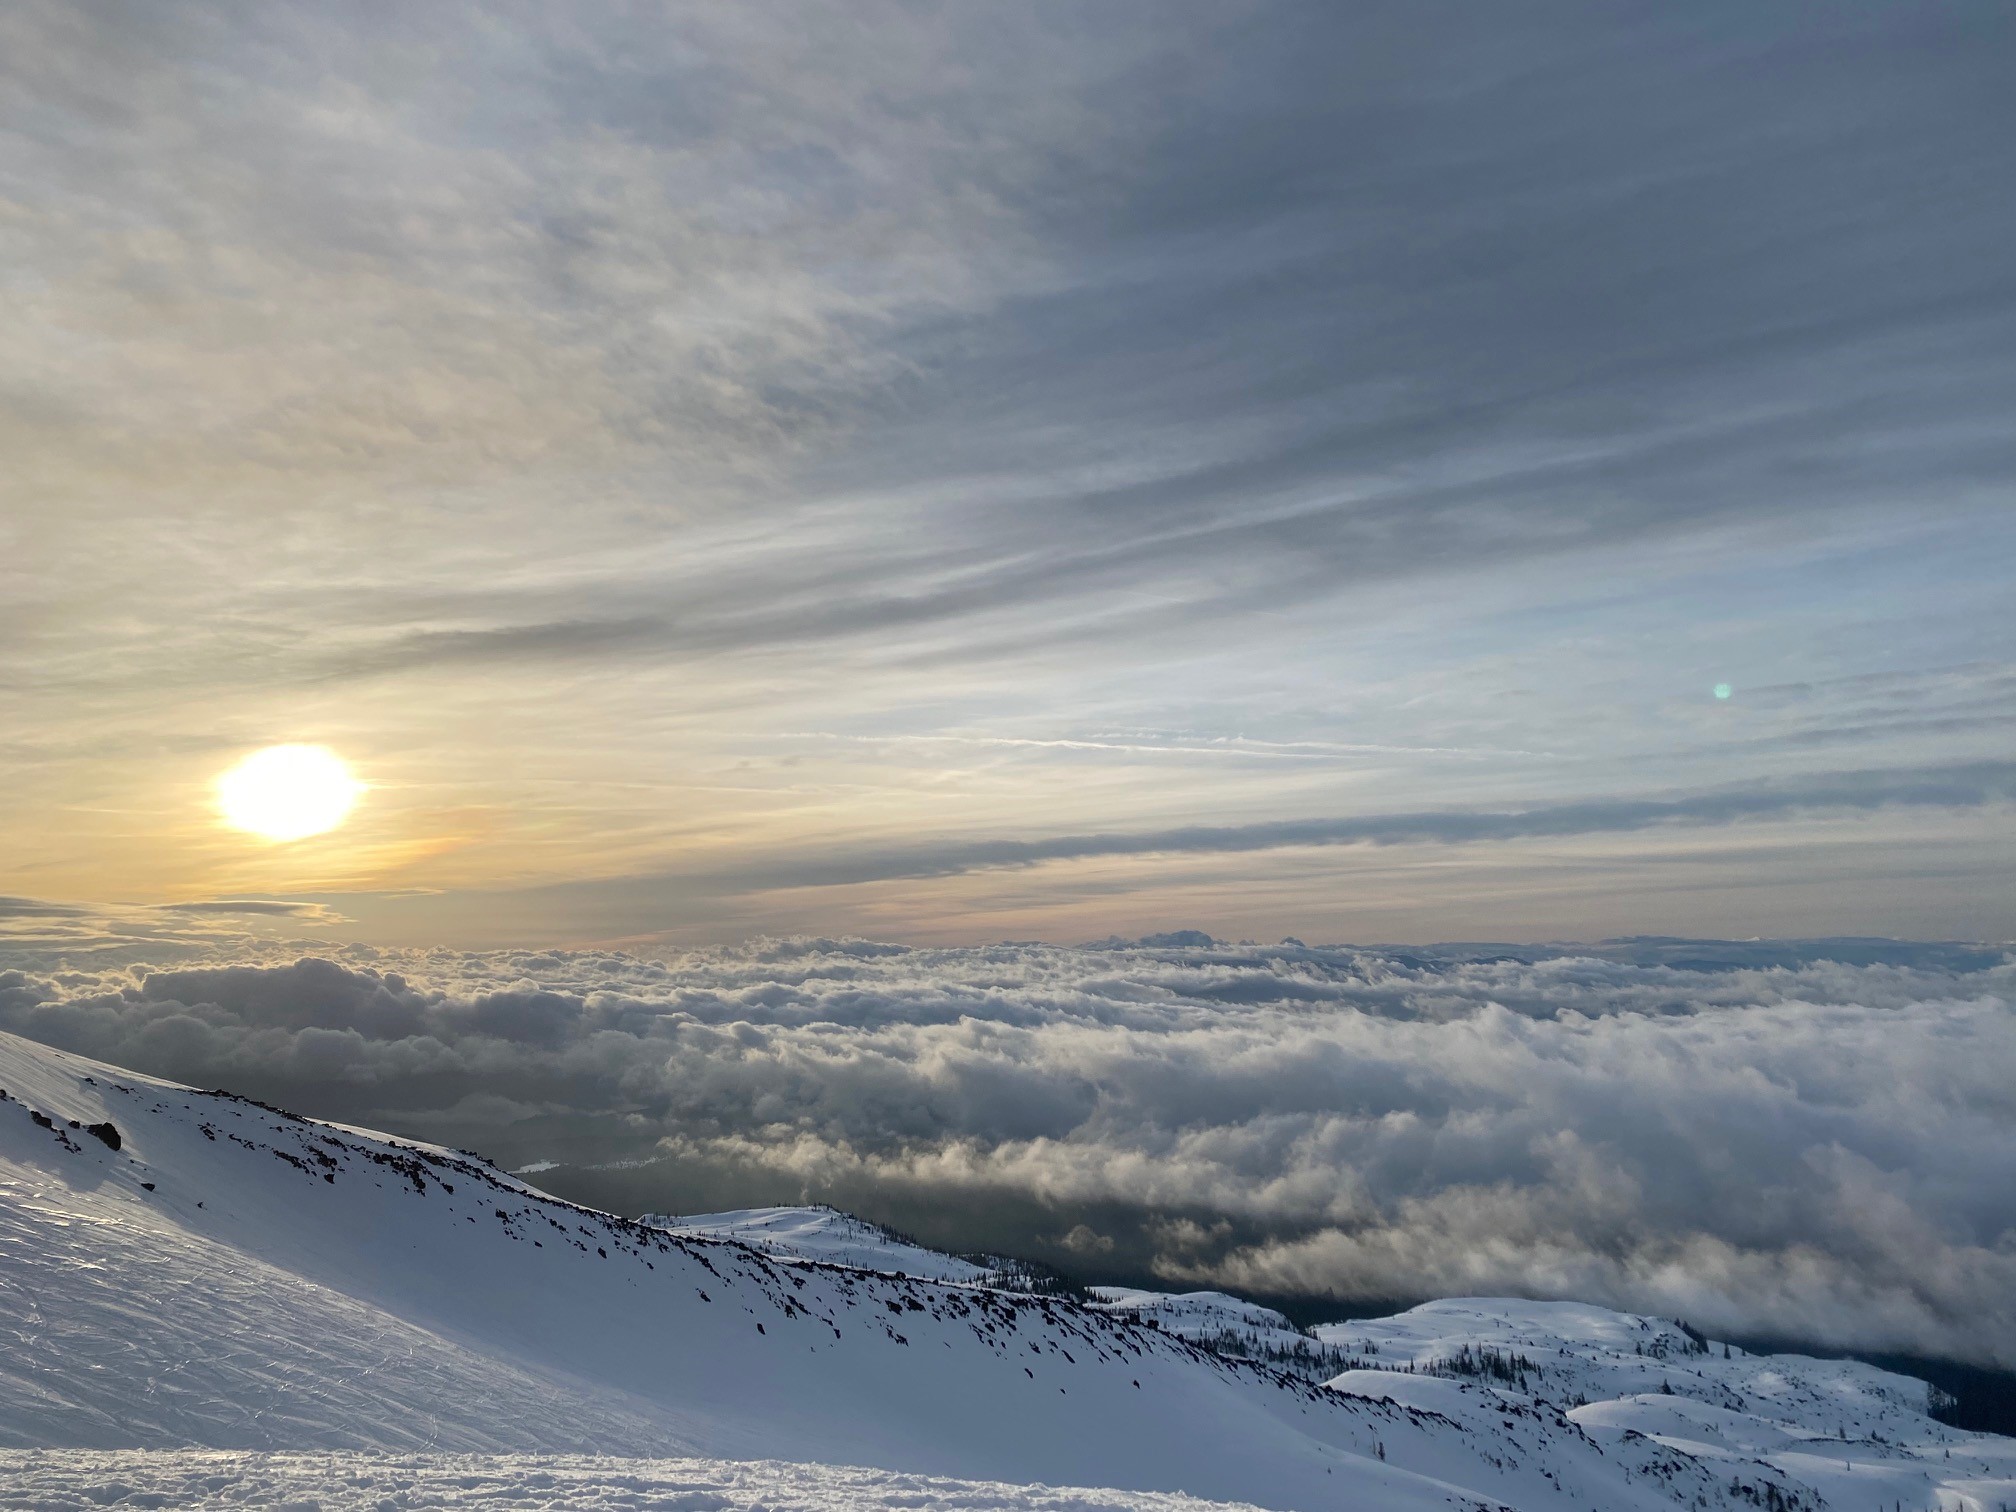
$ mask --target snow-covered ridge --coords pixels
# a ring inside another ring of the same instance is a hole
[[[1092,1307],[1117,1315],[1129,1316],[1227,1357],[1257,1362],[1316,1379],[1325,1379],[1351,1363],[1347,1357],[1273,1309],[1217,1291],[1168,1293],[1120,1287],[1091,1287]]]
[[[681,1216],[646,1214],[639,1222],[673,1232],[740,1241],[775,1256],[842,1265],[894,1275],[1021,1292],[1058,1290],[1049,1274],[1005,1256],[950,1256],[885,1227],[823,1205],[760,1208]],[[1299,1329],[1278,1311],[1217,1291],[1174,1293],[1096,1285],[1080,1291],[1079,1299],[1092,1310],[1140,1322],[1230,1358],[1259,1361],[1320,1378],[1350,1363],[1347,1357]]]
[[[1794,1355],[1759,1356],[1708,1339],[1682,1322],[1626,1314],[1573,1302],[1465,1298],[1432,1302],[1390,1318],[1319,1326],[1312,1333],[1366,1369],[1428,1373],[1498,1382],[1569,1407],[1647,1394],[1679,1395],[1737,1412],[1756,1411],[1845,1434],[1867,1434],[1926,1416],[1945,1399],[1924,1381],[1850,1360],[1826,1360]]]
[[[357,1452],[486,1455],[498,1475],[543,1476],[583,1507],[620,1502],[622,1477],[498,1456],[599,1454],[715,1461],[691,1473],[692,1505],[844,1505],[843,1477],[777,1475],[775,1496],[728,1488],[720,1460],[863,1466],[860,1505],[901,1499],[900,1476],[1186,1493],[1274,1508],[1783,1509],[1991,1508],[2016,1498],[2016,1444],[1948,1429],[1925,1416],[1922,1384],[1864,1367],[1738,1355],[1654,1321],[1526,1303],[1450,1302],[1323,1336],[1365,1367],[1342,1371],[1331,1386],[1219,1357],[1178,1335],[1203,1326],[1275,1331],[1278,1316],[1222,1296],[1109,1293],[1091,1304],[998,1290],[945,1264],[940,1279],[915,1279],[916,1255],[860,1254],[873,1268],[835,1263],[869,1226],[739,1215],[744,1238],[709,1237],[624,1220],[554,1200],[470,1156],[296,1118],[237,1098],[187,1090],[0,1035],[0,1449],[95,1451],[94,1458],[0,1458],[0,1478],[64,1495],[100,1474],[165,1497],[189,1459],[134,1460],[135,1450],[305,1451],[324,1455],[330,1477],[363,1473]],[[288,1485],[298,1468],[239,1457],[217,1468],[221,1483]],[[1510,1351],[1509,1378],[1438,1376],[1465,1352]],[[475,1475],[409,1457],[413,1485]],[[971,1505],[1070,1506],[985,1489]],[[793,1224],[820,1259],[787,1254]]]
[[[1855,1361],[1753,1354],[1707,1338],[1679,1321],[1637,1316],[1570,1302],[1464,1298],[1433,1302],[1389,1318],[1319,1326],[1315,1336],[1357,1362],[1329,1384],[1335,1389],[1438,1411],[1460,1420],[1514,1397],[1566,1409],[1566,1418],[1599,1445],[1648,1440],[1740,1481],[1755,1468],[1768,1467],[1827,1507],[1992,1512],[2016,1505],[2016,1440],[1954,1431],[1930,1416],[1944,1396],[1927,1382]]]
[[[824,1205],[748,1209],[697,1215],[644,1215],[639,1222],[666,1231],[748,1243],[776,1256],[829,1263],[898,1276],[1022,1292],[1050,1290],[1043,1275],[1014,1260],[996,1256],[956,1256],[933,1250],[887,1228]]]

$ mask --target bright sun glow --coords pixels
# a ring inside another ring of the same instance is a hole
[[[365,788],[335,753],[319,745],[287,744],[266,748],[249,755],[217,779],[218,806],[225,820],[234,827],[277,841],[291,841],[326,832],[343,822]]]

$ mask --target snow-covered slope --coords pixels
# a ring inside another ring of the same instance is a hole
[[[1217,1359],[1178,1340],[1060,1301],[778,1260],[744,1244],[677,1235],[559,1203],[472,1159],[305,1121],[227,1096],[190,1092],[0,1035],[0,1344],[0,1446],[294,1448],[691,1455],[856,1465],[974,1479],[1180,1491],[1272,1507],[1334,1506],[1341,1484],[1384,1507],[1447,1509],[1491,1500],[1378,1461],[1375,1446],[1393,1411]],[[88,1131],[96,1123],[116,1129],[117,1149]]]
[[[1031,1276],[1008,1257],[961,1257],[938,1252],[891,1230],[827,1206],[807,1204],[678,1216],[646,1214],[640,1223],[682,1234],[732,1239],[761,1248],[773,1256],[830,1263],[895,1275],[1013,1291],[1031,1291]],[[1091,1286],[1082,1293],[1087,1308],[1151,1326],[1225,1357],[1262,1362],[1320,1380],[1336,1373],[1349,1359],[1300,1329],[1275,1310],[1217,1291],[1171,1293],[1113,1286]]]
[[[1758,1356],[1708,1339],[1675,1321],[1632,1315],[1577,1303],[1468,1298],[1432,1302],[1390,1318],[1320,1326],[1312,1332],[1331,1346],[1377,1369],[1431,1370],[1518,1386],[1523,1391],[1569,1406],[1648,1394],[1677,1394],[1736,1411],[1750,1411],[1848,1436],[1890,1432],[1925,1418],[1938,1399],[1926,1382],[1854,1361],[1823,1360],[1793,1355]]]
[[[1927,1415],[1940,1395],[1923,1381],[1856,1362],[1789,1355],[1759,1356],[1708,1339],[1678,1323],[1573,1303],[1469,1298],[1429,1303],[1393,1317],[1317,1327],[1317,1337],[1361,1363],[1332,1381],[1333,1389],[1438,1411],[1459,1422],[1493,1418],[1509,1399],[1564,1411],[1567,1420],[1606,1450],[1650,1441],[1737,1485],[1770,1473],[1779,1485],[1801,1488],[1815,1505],[1865,1512],[1931,1508],[1946,1512],[1997,1512],[2016,1503],[2016,1440],[1950,1429]]]
[[[887,1229],[826,1206],[762,1208],[683,1216],[647,1214],[638,1221],[648,1226],[689,1235],[736,1240],[781,1257],[820,1261],[913,1278],[985,1286],[996,1268],[925,1248]]]
[[[1142,1321],[1222,1355],[1259,1362],[1314,1379],[1326,1379],[1350,1362],[1347,1357],[1293,1324],[1286,1316],[1270,1308],[1217,1291],[1174,1293],[1104,1286],[1091,1288],[1089,1305],[1097,1310]]]
[[[1221,1358],[1129,1314],[1268,1321],[1235,1301],[1111,1296],[1096,1306],[905,1275],[788,1257],[773,1221],[770,1247],[655,1228],[562,1204],[470,1157],[307,1121],[221,1094],[193,1093],[0,1035],[0,1439],[0,1483],[99,1503],[131,1494],[172,1501],[202,1473],[243,1500],[324,1472],[343,1497],[374,1475],[408,1474],[416,1497],[513,1476],[513,1495],[546,1482],[552,1504],[617,1505],[655,1476],[690,1476],[688,1505],[841,1505],[853,1483],[859,1504],[1073,1505],[979,1487],[940,1504],[904,1476],[1181,1492],[1275,1508],[1726,1509],[1744,1507],[1990,1507],[2016,1498],[2008,1442],[1953,1432],[1922,1416],[1923,1387],[1864,1367],[1703,1355],[1685,1333],[1594,1309],[1555,1315],[1532,1303],[1442,1304],[1333,1337],[1365,1362],[1326,1387]],[[1515,1353],[1501,1384],[1420,1373],[1467,1345]],[[705,1458],[711,1465],[608,1470],[521,1457],[581,1454]],[[313,1451],[310,1461],[134,1456],[193,1448]],[[846,1476],[723,1467],[725,1459],[872,1467]],[[846,1226],[824,1220],[808,1239],[844,1249]],[[443,1469],[442,1453],[485,1454],[487,1469]]]
[[[1282,1313],[1217,1291],[1170,1293],[1120,1287],[1093,1287],[1091,1293],[1099,1310],[1156,1320],[1160,1327],[1187,1337],[1208,1337],[1221,1334],[1280,1339],[1305,1337]]]
[[[353,1451],[278,1453],[195,1451],[0,1451],[0,1508],[10,1512],[93,1512],[105,1506],[283,1508],[329,1512],[401,1512],[405,1509],[535,1508],[582,1512],[971,1512],[1241,1512],[1251,1504],[1204,1502],[1182,1495],[966,1481],[898,1472],[765,1461],[661,1460],[485,1455],[383,1455]]]

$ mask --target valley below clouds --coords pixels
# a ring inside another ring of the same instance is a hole
[[[937,1245],[1017,1252],[1089,1279],[1137,1278],[1352,1306],[1470,1293],[1565,1297],[1687,1319],[1707,1330],[2016,1366],[2016,960],[1999,948],[1864,941],[1736,942],[1633,940],[1590,946],[1376,947],[1228,944],[1190,933],[1072,948],[1032,944],[936,949],[828,939],[767,940],[648,961],[610,952],[400,950],[206,939],[94,941],[75,935],[0,950],[0,1028],[157,1075],[260,1097],[295,1110],[479,1151],[561,1195],[634,1213],[822,1200],[892,1222]]]

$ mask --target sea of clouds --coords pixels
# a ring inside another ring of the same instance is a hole
[[[613,953],[403,951],[197,942],[96,952],[79,944],[0,951],[0,1027],[136,1069],[479,1150],[567,1195],[636,1211],[823,1199],[896,1222],[939,1244],[1012,1249],[1090,1276],[1130,1276],[1352,1303],[1483,1292],[1569,1297],[1689,1318],[1708,1329],[2016,1365],[2016,958],[2001,948],[1852,941],[1733,943],[1636,940],[1599,946],[1376,948],[1226,944],[1189,933],[1086,947],[911,948],[853,940],[770,940],[650,961]]]

